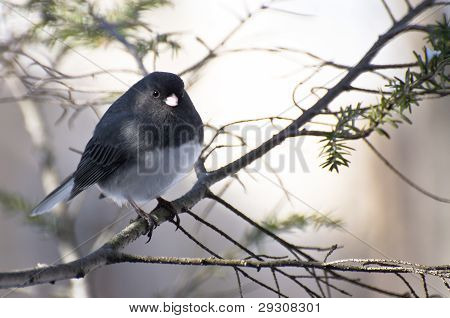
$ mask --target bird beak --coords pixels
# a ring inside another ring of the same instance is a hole
[[[178,104],[178,98],[175,94],[171,94],[171,95],[167,97],[164,101],[166,104],[167,105],[172,107],[176,107]]]

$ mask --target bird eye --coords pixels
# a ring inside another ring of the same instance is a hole
[[[157,90],[153,90],[152,95],[155,99],[156,98],[160,97],[160,92]]]

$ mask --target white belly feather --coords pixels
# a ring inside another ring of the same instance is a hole
[[[120,205],[126,204],[130,198],[138,204],[144,204],[161,195],[191,171],[195,162],[198,158],[200,154],[201,148],[197,141],[193,141],[176,148],[168,148],[139,153],[139,164],[121,170],[111,178],[99,185],[100,190],[107,196]]]

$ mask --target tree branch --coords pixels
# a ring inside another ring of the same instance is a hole
[[[105,245],[105,246],[83,258],[70,263],[8,273],[0,273],[1,288],[22,287],[45,283],[53,283],[58,280],[74,278],[82,278],[90,272],[104,265],[123,263],[168,264],[175,265],[198,266],[218,266],[238,268],[252,268],[258,270],[265,268],[271,269],[288,267],[293,268],[303,268],[327,270],[342,272],[352,272],[398,274],[407,273],[413,274],[428,275],[444,278],[450,278],[450,265],[429,266],[396,260],[376,259],[346,259],[328,262],[304,261],[296,259],[263,260],[245,259],[226,259],[214,257],[204,258],[158,257],[132,255],[120,252]],[[128,227],[125,231],[133,232]]]
[[[5,273],[0,273],[0,288],[22,287],[46,283],[52,283],[59,280],[83,277],[90,272],[102,266],[124,262],[170,264],[200,266],[230,266],[234,268],[270,268],[295,267],[299,268],[324,270],[345,281],[354,281],[333,272],[342,271],[381,273],[404,273],[425,274],[448,278],[450,273],[450,265],[434,266],[428,266],[392,260],[364,259],[353,259],[330,262],[319,262],[297,248],[293,254],[296,259],[282,259],[272,260],[250,259],[194,258],[154,257],[130,255],[120,252],[124,247],[149,231],[148,223],[142,219],[138,219],[117,234],[100,248],[84,257],[69,263],[41,267],[27,270]],[[311,107],[303,112],[301,116],[292,121],[288,126],[256,148],[234,161],[216,170],[207,172],[201,159],[196,163],[197,181],[189,191],[171,203],[178,214],[191,208],[202,199],[210,196],[209,187],[225,178],[233,175],[267,153],[290,137],[295,137],[302,133],[300,129],[318,115],[322,114],[333,100],[351,86],[352,82],[373,66],[371,62],[380,50],[391,40],[398,35],[408,30],[421,28],[409,25],[410,21],[435,3],[435,0],[424,0],[393,25],[387,32],[380,36],[368,51],[355,66],[348,70],[347,74],[333,87],[327,90],[326,94]],[[202,66],[204,62],[214,56],[214,50],[221,47],[242,25],[243,21],[215,48],[203,59],[181,73],[185,74],[197,69]],[[157,225],[171,219],[172,213],[161,208],[153,212]],[[266,287],[278,294],[283,295],[278,291],[268,286]],[[240,274],[249,277],[245,271],[238,270]],[[307,260],[301,260],[298,255],[304,256]],[[285,242],[276,236],[280,244]],[[313,275],[319,284],[319,278]],[[356,283],[367,288],[363,283]],[[294,249],[288,244],[287,248]]]
[[[450,198],[441,197],[423,188],[415,183],[402,173],[392,164],[377,150],[373,144],[366,139],[363,140],[366,144],[379,159],[395,174],[403,181],[410,186],[426,196],[436,201],[444,203],[450,203]]]
[[[396,20],[391,10],[387,4],[385,0],[381,0],[382,3],[389,16],[394,24],[396,23]]]
[[[90,4],[89,9],[90,15],[98,22],[99,27],[109,34],[111,36],[115,38],[121,43],[123,44],[128,51],[133,57],[142,75],[144,76],[148,74],[148,72],[143,62],[142,58],[139,54],[136,46],[128,41],[125,36],[124,36],[117,31],[116,27],[101,16],[95,14],[91,5]]]

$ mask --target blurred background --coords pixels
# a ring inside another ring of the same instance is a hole
[[[316,68],[320,61],[303,52],[308,52],[339,64],[354,65],[365,53],[381,33],[389,28],[391,21],[380,0],[360,1],[356,0],[274,1],[175,0],[170,4],[144,12],[142,18],[157,34],[168,34],[181,48],[174,50],[167,42],[155,60],[150,54],[143,59],[146,68],[180,73],[208,55],[208,48],[218,48],[216,56],[200,69],[183,74],[190,95],[204,122],[217,126],[238,120],[280,115],[294,117],[299,115],[299,109],[293,106],[293,98],[305,109],[317,100],[310,88],[334,85],[346,72],[332,67]],[[321,168],[320,145],[316,137],[302,137],[276,148],[265,162],[277,168],[276,174],[265,164],[256,164],[254,171],[238,174],[242,182],[225,180],[215,185],[212,189],[259,223],[274,216],[280,219],[293,213],[315,214],[320,212],[340,221],[341,227],[312,225],[284,232],[281,236],[301,246],[345,246],[333,253],[331,259],[352,258],[391,258],[426,264],[450,264],[450,258],[450,205],[434,201],[403,182],[361,141],[352,142],[351,166],[336,173]],[[56,181],[70,174],[78,163],[79,155],[68,148],[83,150],[101,114],[107,109],[107,100],[124,91],[142,76],[134,72],[113,72],[94,76],[71,79],[69,85],[78,90],[94,93],[73,92],[84,104],[99,102],[91,107],[68,107],[66,116],[58,100],[19,98],[28,92],[21,82],[7,76],[0,80],[0,187],[2,204],[0,208],[0,271],[9,271],[58,262],[89,253],[125,226],[134,215],[129,209],[119,209],[111,201],[98,199],[99,192],[93,188],[75,199],[66,210],[47,216],[45,227],[28,220],[18,207],[37,204]],[[79,281],[0,291],[0,295],[11,297],[184,297],[239,296],[233,270],[225,268],[194,268],[177,266],[121,264],[100,268]],[[450,197],[450,120],[449,97],[422,102],[410,117],[414,123],[390,130],[391,140],[373,135],[369,139],[394,166],[416,183],[431,192],[444,197]],[[136,62],[118,41],[95,46],[82,44],[64,54],[57,63],[58,69],[67,74],[77,75],[104,70],[138,70]],[[127,248],[127,252],[155,256],[201,257],[207,255],[167,222],[156,230],[149,245],[141,238]],[[420,51],[424,44],[422,33],[409,33],[390,43],[375,59],[375,63],[404,63],[413,60],[413,50]],[[218,225],[236,239],[248,237],[249,228],[223,208],[204,200],[192,209],[200,216],[208,210],[207,220]],[[6,16],[0,23],[1,41],[7,41],[30,27],[42,18],[35,12],[12,9],[0,3],[1,13]],[[263,122],[249,124],[249,146],[238,150],[222,149],[207,161],[207,168],[217,168],[260,143],[277,129]],[[181,222],[212,249],[225,254],[231,247],[219,236],[182,215]],[[43,63],[54,61],[56,50],[37,42],[26,47],[27,53]],[[55,237],[51,228],[60,226],[58,213],[66,213],[73,229],[68,246]],[[350,92],[342,95],[332,103],[337,107],[363,102],[368,104],[376,98],[372,95]],[[401,281],[380,275],[355,275],[370,284],[402,290]],[[196,177],[193,173],[165,195],[165,199],[175,199],[193,186]],[[246,297],[274,297],[271,293],[247,281],[243,286]],[[384,85],[379,77],[367,75],[356,81],[361,86],[379,89]],[[448,7],[422,15],[415,22],[430,23],[442,17]],[[118,1],[95,1],[100,13],[124,4]],[[397,18],[407,10],[403,1],[387,1]],[[260,250],[278,254],[273,242],[263,240],[257,243]],[[359,297],[377,296],[369,291],[349,288],[350,292]],[[286,285],[291,296],[306,296],[298,287]],[[430,281],[431,293],[440,294],[443,287]],[[41,73],[32,66],[28,71],[38,78]],[[263,281],[270,281],[272,273],[261,273]],[[77,254],[60,257],[76,247]],[[283,187],[295,196],[288,200]],[[421,285],[420,279],[411,280],[412,285]],[[43,27],[39,32],[51,32],[51,28]],[[273,52],[268,48],[290,48]],[[314,73],[309,81],[295,88]],[[154,206],[153,201],[145,208],[149,210]],[[261,10],[266,2],[270,9]],[[11,96],[19,100],[8,102]]]

